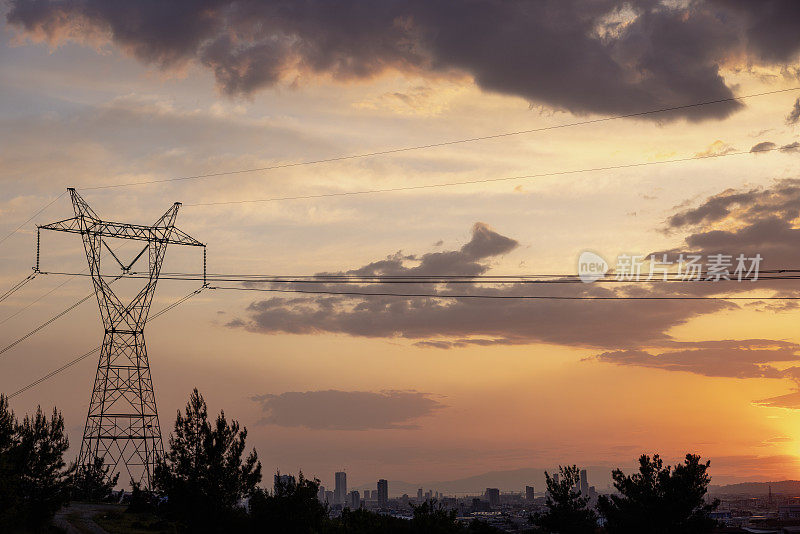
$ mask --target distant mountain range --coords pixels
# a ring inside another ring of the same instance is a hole
[[[444,481],[430,481],[422,483],[413,483],[396,480],[389,480],[389,492],[391,497],[400,497],[403,493],[415,498],[419,487],[425,492],[430,490],[437,491],[450,495],[483,494],[486,488],[498,488],[503,492],[524,492],[526,486],[533,485],[537,494],[542,494],[545,489],[544,471],[553,472],[554,468],[522,468],[512,470],[492,471],[464,478]],[[771,486],[773,494],[789,494],[800,495],[800,481],[786,480],[771,482],[747,482],[723,485],[710,485],[710,494],[749,495],[767,495]],[[586,466],[589,484],[595,486],[599,492],[611,491],[611,466]],[[352,488],[360,491],[376,489],[376,483],[358,485]],[[633,472],[636,468],[622,468],[626,473]]]
[[[710,493],[715,494],[727,494],[734,495],[738,494],[747,495],[767,495],[771,489],[773,494],[787,494],[800,495],[800,481],[792,480],[783,480],[785,481],[763,482],[748,482],[717,486],[712,485],[710,488]]]

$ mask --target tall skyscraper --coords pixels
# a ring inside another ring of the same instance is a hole
[[[489,503],[489,507],[495,507],[499,505],[500,501],[500,492],[498,488],[487,488],[485,494],[486,499]]]
[[[335,504],[344,505],[346,502],[347,493],[347,489],[346,472],[336,472],[335,475],[334,503]]]
[[[378,505],[383,508],[388,505],[388,481],[384,479],[380,479],[377,484],[378,498]]]
[[[325,503],[325,498],[326,490],[324,486],[320,485],[318,493],[318,500],[323,503]]]
[[[417,493],[417,502],[418,504],[422,502],[423,500],[423,490],[422,488],[418,488]]]
[[[584,469],[580,471],[580,479],[579,488],[582,497],[589,498],[589,487],[587,477],[587,471]]]
[[[526,486],[525,490],[526,500],[526,501],[531,502],[533,502],[535,498],[534,486]]]

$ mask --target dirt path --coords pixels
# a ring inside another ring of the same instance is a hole
[[[95,514],[106,511],[113,510],[124,510],[124,506],[113,504],[77,503],[71,503],[69,507],[64,507],[56,513],[53,523],[56,527],[63,529],[68,534],[110,534],[94,522],[92,518]]]

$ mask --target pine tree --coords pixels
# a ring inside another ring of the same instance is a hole
[[[64,430],[63,417],[55,408],[49,420],[39,407],[33,417],[26,416],[21,424],[16,419],[5,397],[0,396],[0,532],[37,531],[46,528],[57,510],[68,501],[71,469],[67,467],[62,456],[70,444]]]
[[[574,465],[565,467],[559,466],[560,478],[557,480],[545,471],[547,490],[546,506],[547,511],[534,517],[532,522],[547,532],[562,534],[583,534],[595,532],[597,525],[597,518],[595,512],[587,506],[589,501],[588,496],[583,496],[576,488],[580,480],[578,467]]]
[[[618,469],[612,472],[615,487],[620,495],[601,496],[597,508],[606,520],[606,530],[613,534],[703,534],[713,531],[716,522],[708,514],[719,506],[719,500],[705,502],[710,478],[707,472],[711,462],[701,463],[698,455],[687,454],[683,463],[673,467],[665,466],[658,454],[651,457],[642,454],[639,461],[639,472],[628,476]]]
[[[173,433],[169,439],[169,451],[157,464],[155,471],[155,489],[168,499],[167,508],[176,518],[191,527],[192,531],[211,531],[219,529],[223,521],[234,513],[242,500],[253,493],[261,479],[261,467],[255,449],[243,460],[247,432],[246,428],[241,429],[236,421],[227,421],[224,412],[220,412],[213,425],[209,422],[206,402],[195,388],[186,406],[185,415],[178,412]]]
[[[113,490],[117,483],[119,478],[119,473],[110,478],[109,474],[111,467],[110,465],[104,465],[104,458],[100,457],[96,457],[93,464],[77,468],[72,482],[72,498],[76,500],[97,501],[101,501],[107,497]]]
[[[303,534],[311,532],[320,532],[326,523],[328,515],[327,505],[322,504],[317,497],[320,483],[318,479],[308,480],[300,471],[298,479],[295,483],[281,481],[278,475],[275,483],[274,492],[270,495],[268,491],[260,489],[254,493],[249,503],[251,524],[253,532],[279,532],[287,534]]]

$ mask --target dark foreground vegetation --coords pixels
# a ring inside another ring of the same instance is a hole
[[[501,531],[477,520],[467,523],[456,520],[456,511],[446,510],[434,501],[412,506],[412,519],[404,519],[362,510],[344,510],[339,517],[330,518],[327,506],[318,501],[319,480],[305,478],[301,472],[296,481],[277,483],[272,492],[259,487],[263,475],[256,451],[246,452],[247,430],[221,413],[209,421],[206,404],[199,392],[194,390],[183,413],[179,411],[166,455],[160,459],[154,474],[154,492],[146,492],[134,485],[127,508],[109,509],[97,514],[94,520],[110,532],[220,533],[225,532],[307,534],[466,534],[495,533]],[[600,497],[595,508],[576,489],[580,471],[574,466],[560,467],[558,479],[546,473],[548,494],[545,512],[530,517],[528,533],[571,534],[601,533],[616,534],[701,534],[713,531],[715,524],[707,515],[718,506],[718,502],[706,502],[709,462],[701,462],[699,456],[687,455],[684,463],[665,467],[660,457],[641,456],[638,473],[626,475],[618,469],[612,473],[617,494]],[[118,481],[109,477],[100,457],[91,468],[77,469],[75,465],[67,466],[62,456],[69,446],[61,414],[55,409],[49,418],[39,408],[34,416],[19,421],[9,407],[7,399],[0,394],[0,533],[56,531],[51,525],[55,513],[71,501],[105,501]]]

